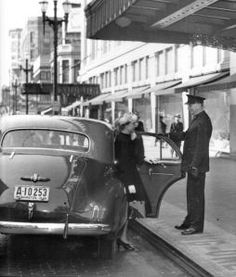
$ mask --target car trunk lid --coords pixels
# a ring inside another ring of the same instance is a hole
[[[62,151],[53,154],[45,153],[9,153],[5,152],[0,155],[0,168],[1,172],[0,193],[1,217],[10,220],[15,220],[20,221],[29,220],[47,222],[64,222],[72,204],[73,200],[73,196],[77,186],[80,182],[82,173],[86,166],[87,159],[78,155],[71,155]]]

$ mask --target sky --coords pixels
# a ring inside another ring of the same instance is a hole
[[[9,85],[9,58],[10,54],[9,47],[9,38],[8,36],[9,30],[17,28],[24,28],[26,22],[29,17],[41,16],[41,8],[39,4],[40,0],[0,0],[0,89],[2,85]],[[48,14],[46,15],[52,16],[53,12],[53,0],[48,0],[49,4],[48,9]],[[60,8],[62,5],[63,0],[58,0],[58,11],[59,9],[58,15],[60,15]]]

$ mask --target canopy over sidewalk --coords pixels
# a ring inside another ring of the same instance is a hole
[[[187,1],[183,0],[179,1],[173,0],[164,1],[158,0],[153,1],[147,0],[94,0],[86,7],[87,27],[87,37],[92,39],[134,41],[139,41],[161,43],[188,44],[211,46],[236,51],[235,15],[236,5],[236,1],[216,0],[191,0]]]

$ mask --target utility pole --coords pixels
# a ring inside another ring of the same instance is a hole
[[[25,72],[26,76],[26,84],[28,84],[28,73],[33,71],[33,69],[32,65],[30,69],[28,66],[28,59],[26,59],[25,68],[24,68],[21,66],[20,65],[20,70],[23,70]],[[26,114],[28,114],[28,92],[26,89]]]

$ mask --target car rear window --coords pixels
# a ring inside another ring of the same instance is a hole
[[[89,148],[89,138],[85,134],[68,132],[55,130],[47,130],[33,129],[29,130],[25,129],[23,130],[18,130],[10,131],[3,137],[2,144],[1,142],[2,147],[14,148],[18,147],[29,148],[49,148],[71,150],[87,152]]]

